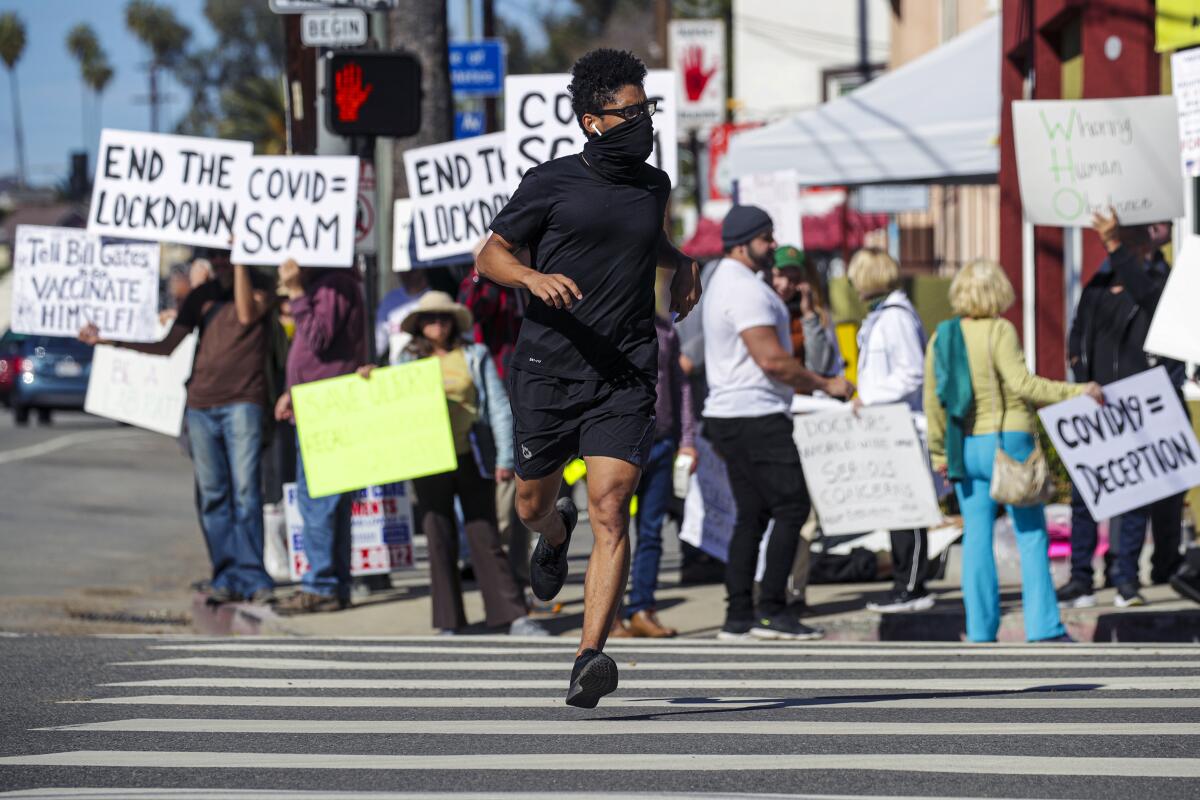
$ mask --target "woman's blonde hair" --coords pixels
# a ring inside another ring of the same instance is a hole
[[[964,266],[952,280],[949,291],[949,298],[953,310],[957,315],[975,318],[987,318],[999,316],[1011,306],[1015,299],[1014,289],[1000,265],[993,261],[980,259],[973,261]]]
[[[855,290],[865,297],[873,297],[888,293],[898,288],[900,284],[900,269],[896,261],[886,252],[877,248],[862,248],[855,253],[849,263],[847,274],[850,281]]]

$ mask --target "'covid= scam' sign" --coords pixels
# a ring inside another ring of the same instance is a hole
[[[569,74],[507,76],[505,82],[505,101],[506,151],[510,189],[514,190],[527,169],[558,157],[582,151],[586,138],[573,113],[570,96],[567,91],[571,78]],[[673,185],[678,185],[677,109],[674,72],[667,70],[650,70],[645,81],[646,96],[661,101],[653,118],[655,148],[647,162],[667,172]]]
[[[256,265],[278,265],[289,257],[304,267],[349,267],[353,265],[356,234],[359,164],[358,157],[286,156],[263,156],[250,159],[243,190],[238,199],[239,210],[232,259],[236,263]]]
[[[1174,219],[1183,215],[1183,184],[1179,160],[1180,149],[1175,99],[1169,96],[1097,100],[1019,101],[1012,104],[1020,195],[1027,220],[1040,226],[1089,227],[1094,212],[1105,212],[1112,206],[1123,223],[1136,224]]]
[[[243,172],[253,152],[249,142],[104,129],[101,135],[92,199],[87,225],[88,233],[228,249],[238,214],[238,198],[244,187]]]
[[[12,330],[24,334],[75,337],[82,327],[90,323],[96,325],[104,338],[136,342],[158,340],[159,244],[109,239],[91,235],[81,229],[38,226],[17,226],[13,257]]]
[[[425,261],[471,253],[475,245],[487,234],[492,220],[509,199],[504,146],[507,134],[495,133],[463,140],[409,150],[404,153],[405,172],[413,211],[413,232],[418,260]]]
[[[1082,396],[1041,410],[1039,414],[1052,441],[1094,519],[1103,520],[1182,492],[1200,483],[1200,446],[1164,367],[1159,367],[1104,386],[1105,406]]]

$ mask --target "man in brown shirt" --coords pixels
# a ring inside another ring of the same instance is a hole
[[[246,599],[259,602],[269,598],[274,586],[263,565],[263,522],[260,472],[264,407],[267,401],[264,368],[267,341],[266,318],[273,301],[270,283],[243,266],[231,266],[228,251],[214,251],[209,255],[216,276],[192,290],[185,298],[173,325],[163,341],[143,344],[101,341],[94,326],[84,327],[79,338],[88,344],[104,343],[155,355],[169,355],[191,330],[199,330],[199,339],[187,394],[186,425],[196,477],[202,526],[212,561],[211,599],[216,602]]]

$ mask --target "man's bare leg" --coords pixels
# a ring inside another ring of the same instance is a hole
[[[639,482],[641,471],[637,466],[616,458],[595,456],[585,458],[588,479],[589,519],[594,537],[594,543],[585,579],[584,619],[577,657],[587,650],[602,651],[624,592],[630,566],[629,519],[630,502]]]
[[[559,468],[555,473],[538,479],[526,481],[518,477],[516,506],[518,515],[524,525],[531,531],[542,536],[550,546],[558,547],[566,539],[566,532],[561,515],[557,512],[555,505],[562,482],[563,469]]]

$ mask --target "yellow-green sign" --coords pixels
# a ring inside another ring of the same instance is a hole
[[[1200,44],[1200,0],[1157,0],[1156,29],[1156,51],[1161,52],[1170,52],[1178,49]]]
[[[376,369],[368,380],[353,374],[292,387],[292,398],[303,465],[310,496],[319,497],[454,470],[457,464],[439,360],[430,358],[399,366]]]

